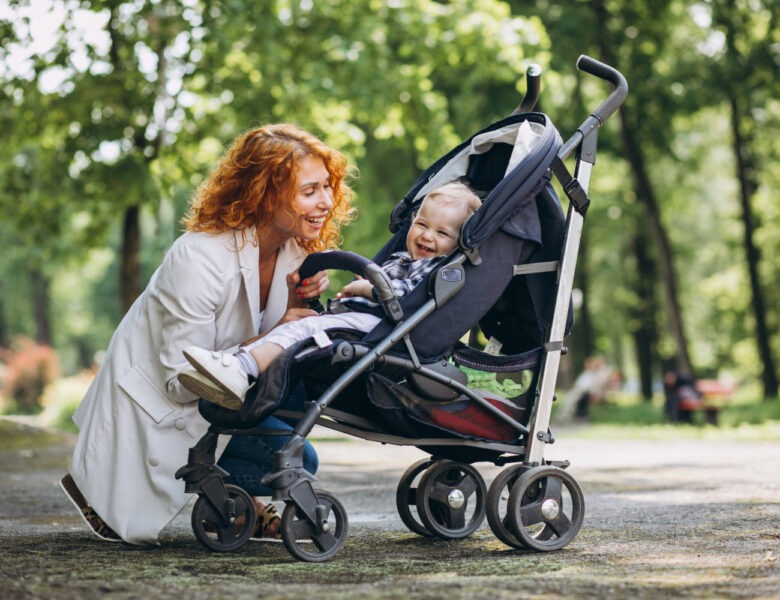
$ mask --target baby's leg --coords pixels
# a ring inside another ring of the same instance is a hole
[[[263,373],[274,359],[283,352],[285,348],[275,343],[269,342],[265,342],[252,348],[251,348],[249,352],[257,365],[258,371],[259,374]]]
[[[369,331],[380,321],[379,317],[367,313],[348,312],[337,314],[325,314],[306,318],[284,324],[271,331],[258,343],[245,347],[257,363],[259,373],[263,373],[274,359],[286,349],[296,343],[304,340],[328,329],[341,328],[356,329],[362,331]]]

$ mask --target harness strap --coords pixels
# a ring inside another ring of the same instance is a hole
[[[566,195],[576,210],[584,217],[590,202],[589,198],[577,179],[571,176],[563,161],[557,155],[549,168],[560,182]]]

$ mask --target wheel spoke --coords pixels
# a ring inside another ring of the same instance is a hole
[[[454,530],[460,530],[464,528],[466,523],[465,507],[457,510],[453,509],[446,511],[446,518],[447,524],[449,529]]]
[[[226,526],[219,524],[217,527],[218,539],[223,543],[231,543],[235,541],[237,536],[235,526],[234,524],[229,524]]]
[[[551,539],[555,533],[551,526],[548,523],[544,528],[539,534],[535,536],[535,539],[539,541],[547,541]]]
[[[417,488],[408,488],[406,495],[406,503],[411,506],[416,505]]]
[[[446,505],[448,498],[449,494],[452,490],[452,487],[443,483],[436,481],[431,487],[429,495],[429,499]]]
[[[475,478],[467,474],[465,476],[457,487],[463,492],[464,498],[468,499],[478,488],[478,484]]]
[[[554,530],[558,537],[562,537],[566,533],[568,532],[571,527],[571,523],[568,517],[561,510],[557,517],[551,520],[547,521],[548,526]]]
[[[207,523],[211,524],[215,526],[219,526],[222,521],[222,517],[209,501],[205,501],[202,505],[200,513],[201,521]]]
[[[291,533],[293,534],[293,539],[312,539],[315,535],[315,529],[313,524],[304,517],[304,518],[297,520],[293,520],[290,526]]]
[[[337,545],[339,542],[333,534],[329,532],[323,532],[311,538],[313,542],[321,552],[326,552]]]
[[[237,516],[247,511],[248,507],[247,500],[240,496],[235,498],[234,497],[236,516]]]
[[[545,477],[545,483],[543,486],[542,495],[547,498],[553,498],[560,503],[562,498],[562,481],[556,477]]]
[[[535,502],[521,506],[521,517],[523,525],[528,526],[543,522],[544,520],[541,513],[541,501],[535,501]]]

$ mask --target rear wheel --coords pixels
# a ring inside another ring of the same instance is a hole
[[[402,476],[399,482],[396,493],[396,504],[400,518],[407,527],[413,532],[419,535],[428,537],[433,534],[416,518],[417,509],[416,504],[418,489],[414,482],[417,477],[433,464],[433,459],[428,458],[416,462],[407,469]]]
[[[466,537],[478,529],[485,517],[485,508],[486,486],[479,472],[472,465],[445,460],[435,463],[426,470],[417,489],[416,506],[422,522],[431,533],[443,539],[460,539]]]

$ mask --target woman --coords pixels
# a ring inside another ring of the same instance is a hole
[[[319,295],[329,284],[324,271],[301,283],[296,270],[307,253],[337,246],[340,226],[352,218],[351,192],[345,180],[348,170],[346,158],[311,135],[290,125],[280,124],[257,128],[238,138],[197,192],[190,214],[184,219],[188,230],[173,243],[145,290],[125,316],[111,339],[103,364],[73,418],[80,431],[69,471],[60,484],[98,537],[138,544],[156,544],[159,533],[190,499],[173,473],[186,462],[188,449],[204,434],[209,424],[198,414],[196,396],[181,386],[176,375],[189,366],[181,350],[192,344],[220,350],[232,348],[281,324],[315,314],[304,306],[304,299]],[[236,438],[220,461],[228,470],[255,462],[254,471],[244,478],[251,481],[265,468],[273,448],[262,438],[240,443]],[[309,446],[305,458],[306,469],[316,470],[316,455]]]

